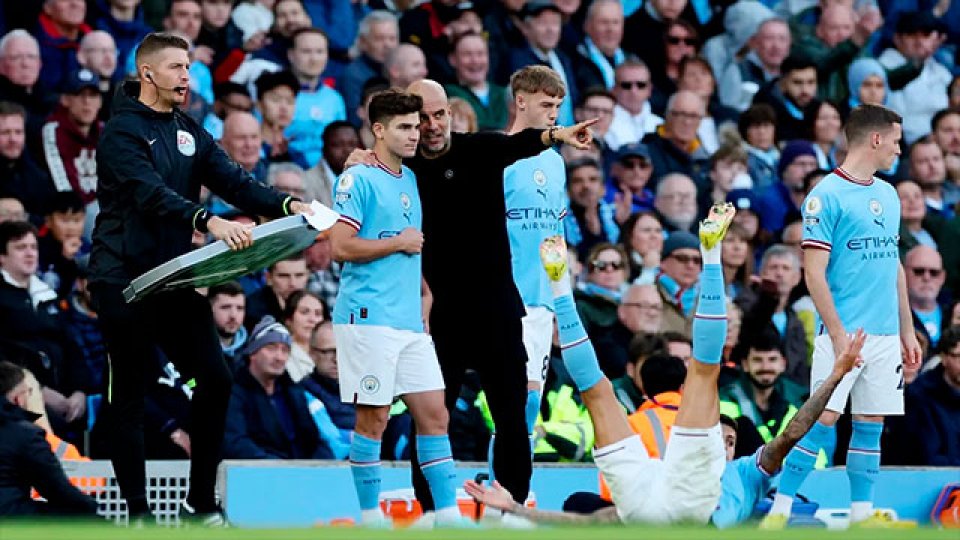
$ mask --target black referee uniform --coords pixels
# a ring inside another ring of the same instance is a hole
[[[511,136],[500,133],[453,134],[449,150],[438,158],[428,159],[419,154],[403,161],[416,175],[423,208],[423,274],[434,296],[430,320],[430,328],[446,386],[446,407],[451,410],[455,407],[466,368],[476,369],[486,394],[497,432],[494,449],[495,478],[520,502],[526,499],[532,472],[529,442],[525,419],[527,355],[522,341],[521,319],[526,313],[513,279],[510,248],[505,219],[504,168],[518,160],[536,155],[546,149],[541,140],[542,130],[529,129]],[[417,497],[427,510],[433,508],[432,498],[413,451],[413,482]]]
[[[290,198],[256,182],[214,142],[206,131],[182,111],[157,112],[138,101],[139,83],[130,81],[122,86],[113,100],[113,114],[102,135],[97,152],[99,213],[94,231],[90,265],[91,292],[109,354],[108,420],[111,456],[122,495],[126,498],[131,516],[148,513],[145,485],[143,417],[146,374],[156,365],[157,346],[184,372],[194,376],[197,384],[191,404],[191,469],[188,502],[198,514],[216,511],[214,492],[232,378],[222,353],[208,300],[191,289],[158,293],[132,304],[126,303],[121,292],[136,276],[191,249],[192,230],[206,231],[207,214],[198,202],[201,184],[234,205],[254,214],[276,217],[285,215]]]

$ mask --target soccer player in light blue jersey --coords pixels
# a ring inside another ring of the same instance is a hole
[[[564,160],[554,148],[548,148],[536,156],[519,160],[504,169],[504,188],[507,232],[509,237],[513,278],[525,306],[526,314],[522,320],[523,343],[527,353],[527,376],[528,386],[525,415],[528,433],[532,433],[539,411],[542,385],[547,373],[553,334],[553,298],[547,277],[542,268],[539,256],[539,246],[545,238],[563,233],[561,221],[566,211]],[[510,83],[515,102],[516,116],[509,134],[518,133],[529,128],[545,129],[555,125],[566,90],[562,78],[550,67],[535,65],[518,70],[511,77]],[[490,474],[493,479],[492,455],[493,437],[490,444]]]
[[[902,118],[897,113],[878,105],[861,105],[852,111],[844,127],[849,149],[843,164],[821,180],[803,202],[803,247],[806,282],[822,323],[815,339],[810,386],[815,391],[833,366],[836,352],[846,350],[851,329],[862,327],[867,337],[862,353],[863,365],[845,377],[812,430],[788,455],[773,506],[760,527],[779,530],[787,525],[794,496],[810,471],[850,398],[854,424],[846,462],[851,494],[850,523],[877,527],[894,526],[886,517],[873,511],[874,483],[880,467],[880,442],[884,416],[903,414],[903,365],[918,367],[922,353],[914,332],[903,270],[898,257],[900,203],[894,187],[874,177],[875,171],[888,169],[899,155]]]
[[[349,168],[340,175],[332,196],[340,218],[330,231],[333,258],[345,262],[333,318],[337,346],[341,400],[356,404],[356,425],[349,456],[363,523],[374,527],[386,524],[379,505],[381,439],[394,398],[400,396],[411,411],[417,428],[417,456],[435,502],[437,525],[458,525],[463,523],[456,502],[455,470],[447,431],[448,413],[444,403],[444,383],[432,340],[424,331],[423,288],[420,253],[423,245],[421,204],[415,176],[402,162],[402,158],[414,156],[419,138],[419,113],[423,99],[415,95],[393,90],[373,96],[368,109],[375,140],[376,166],[357,165]]]

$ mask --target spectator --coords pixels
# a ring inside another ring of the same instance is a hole
[[[452,98],[449,100],[451,119],[451,131],[457,133],[474,133],[478,131],[477,117],[475,112],[470,104],[462,98]],[[508,107],[512,109],[512,104]]]
[[[532,435],[533,455],[535,462],[574,462],[589,461],[594,444],[593,425],[590,416],[577,391],[572,385],[561,382],[554,371],[550,370],[544,383],[544,395]]]
[[[593,247],[586,258],[587,275],[586,280],[579,285],[574,294],[578,311],[588,335],[594,341],[604,343],[612,336],[614,327],[619,324],[618,307],[627,288],[627,255],[620,246],[608,243],[600,243]],[[622,349],[618,350],[616,346],[598,347],[598,356],[601,368],[611,380],[622,375],[626,358],[626,346],[628,339],[621,341]],[[615,353],[604,356],[600,350],[605,348]]]
[[[660,267],[660,273],[656,279],[656,286],[664,306],[661,332],[673,332],[689,336],[692,329],[692,322],[697,292],[697,283],[702,265],[702,259],[699,249],[699,241],[695,235],[685,231],[677,231],[670,234],[664,244],[663,255]]]
[[[339,289],[342,265],[338,262],[333,260],[329,238],[318,238],[313,244],[305,250],[307,265],[310,272],[306,289],[320,297],[324,305],[332,310],[335,305],[337,293]]]
[[[624,38],[622,46],[627,53],[638,55],[650,68],[651,73],[659,73],[664,65],[666,55],[664,37],[669,22],[682,17],[690,22],[697,19],[687,2],[671,0],[651,0],[626,19],[625,24]]]
[[[451,81],[452,71],[446,57],[452,40],[461,32],[468,31],[478,33],[482,31],[482,25],[473,2],[456,0],[431,0],[411,7],[404,12],[400,20],[400,41],[411,44],[423,52],[425,63],[425,68],[431,75],[432,79],[445,83]]]
[[[201,14],[201,27],[195,43],[196,48],[204,51],[202,61],[214,74],[217,83],[228,81],[245,59],[248,52],[254,52],[261,47],[265,33],[253,34],[245,43],[243,33],[231,20],[232,0],[200,0]],[[206,64],[207,56],[211,61]]]
[[[40,416],[25,410],[32,391],[23,368],[5,361],[0,361],[0,419],[0,496],[0,516],[8,517],[21,516],[95,516],[97,511],[97,502],[71,485],[45,437],[44,430],[32,423]],[[30,492],[35,488],[43,501],[33,499]]]
[[[413,82],[427,77],[427,63],[423,51],[417,46],[405,42],[388,52],[383,65],[383,74],[391,87],[405,88]]]
[[[680,173],[699,180],[705,175],[709,155],[701,143],[697,134],[701,121],[706,114],[706,104],[700,96],[690,91],[685,90],[674,93],[667,102],[665,122],[653,132],[643,137],[642,141],[649,147],[654,168],[653,179],[655,187],[663,176],[669,173]]]
[[[39,16],[36,34],[39,40],[41,60],[40,79],[48,88],[57,89],[61,86],[64,77],[79,68],[77,53],[81,37],[92,30],[84,21],[87,13],[87,3],[83,0],[44,0],[43,10]]]
[[[906,257],[907,252],[918,245],[924,245],[938,250],[938,239],[942,233],[945,220],[940,216],[933,213],[928,213],[921,188],[918,184],[910,180],[905,180],[896,185],[901,207],[900,252],[901,260]]]
[[[363,94],[361,104],[357,109],[356,113],[361,121],[360,134],[361,146],[366,149],[372,149],[374,144],[375,140],[372,130],[372,126],[367,115],[367,108],[372,97],[378,93],[388,89],[387,82],[381,77],[376,77],[369,80],[363,89]]]
[[[806,139],[814,143],[813,148],[816,154],[818,169],[833,170],[839,163],[836,158],[837,149],[841,138],[841,130],[843,123],[839,107],[829,101],[823,101],[818,103],[809,119],[809,130]]]
[[[663,37],[665,52],[664,62],[660,70],[652,70],[651,73],[654,92],[651,99],[654,111],[660,114],[664,114],[667,98],[678,90],[677,85],[680,64],[685,58],[697,56],[700,41],[697,31],[692,24],[682,19],[675,19],[667,22]]]
[[[659,268],[660,256],[663,247],[664,237],[662,225],[655,213],[650,211],[640,211],[630,216],[622,225],[620,235],[620,243],[628,254],[630,270],[628,277],[628,281],[639,284],[648,284],[653,282]]]
[[[763,242],[765,234],[760,227],[760,217],[758,210],[760,206],[759,199],[752,190],[744,189],[731,190],[727,197],[727,201],[733,204],[737,210],[733,223],[742,228],[749,242],[757,249]]]
[[[299,151],[287,131],[293,121],[297,96],[300,89],[300,83],[290,70],[278,72],[266,72],[259,76],[256,81],[257,107],[262,117],[261,132],[263,143],[263,152],[268,162],[292,161],[303,168],[308,168],[306,155]]]
[[[88,33],[81,39],[77,54],[79,66],[88,69],[97,75],[99,79],[99,85],[98,89],[101,95],[102,105],[100,109],[100,119],[106,121],[110,114],[110,104],[115,88],[114,82],[118,82],[122,77],[122,70],[118,70],[118,63],[117,48],[112,36],[108,33],[101,30],[96,30]]]
[[[210,302],[215,325],[220,339],[220,343],[226,359],[232,367],[239,367],[242,349],[246,343],[248,335],[247,329],[243,325],[246,309],[246,299],[239,283],[235,282],[228,282],[223,284],[210,287],[207,293],[207,297]]]
[[[613,160],[613,151],[606,142],[605,138],[612,124],[616,99],[611,92],[601,87],[591,87],[581,93],[581,100],[574,112],[576,123],[596,118],[597,122],[591,127],[593,134],[593,142],[600,147],[602,154],[601,162],[607,167]],[[563,149],[574,149],[568,145]]]
[[[930,132],[930,121],[936,112],[948,106],[948,98],[946,90],[952,78],[950,71],[933,56],[942,40],[937,22],[928,13],[922,12],[903,13],[898,20],[893,39],[894,47],[884,50],[878,58],[879,62],[890,71],[913,64],[920,67],[920,74],[899,90],[891,92],[888,105],[903,116],[903,136],[906,144],[910,144]]]
[[[27,221],[27,213],[22,203],[17,198],[11,197],[0,197],[0,223],[11,221]],[[0,127],[0,137],[3,135],[2,127]],[[0,138],[0,141],[4,140]]]
[[[906,255],[903,263],[906,277],[907,289],[915,330],[924,336],[932,348],[937,347],[946,314],[946,306],[941,304],[938,300],[945,280],[945,273],[941,256],[934,248],[924,245],[919,245],[910,250]]]
[[[223,124],[227,116],[235,112],[252,113],[254,105],[248,90],[244,85],[231,82],[216,84],[213,89],[215,98],[212,107],[212,112],[204,117],[202,124],[215,140],[221,140],[223,135]],[[260,142],[256,144],[259,151]],[[259,122],[258,124],[258,137],[259,135]]]
[[[701,190],[698,196],[698,214],[705,217],[714,203],[726,201],[728,194],[734,189],[752,188],[753,183],[748,173],[748,155],[745,149],[740,145],[727,144],[717,149],[710,157],[710,168],[707,176],[710,182],[710,190]]]
[[[477,114],[478,130],[501,130],[507,128],[507,92],[505,87],[489,82],[490,55],[487,40],[480,34],[468,33],[456,37],[452,43],[449,60],[454,72],[454,82],[445,86],[449,98],[460,98],[466,100]]]
[[[686,375],[686,368],[680,358],[661,354],[654,354],[645,360],[639,367],[641,387],[640,389],[647,398],[636,411],[628,416],[630,428],[639,435],[650,458],[660,459],[665,455],[667,443],[681,403],[681,391]]]
[[[65,317],[67,330],[73,339],[79,346],[89,373],[91,377],[90,382],[91,393],[103,395],[106,391],[107,359],[106,346],[99,324],[97,314],[92,306],[91,294],[89,289],[86,269],[85,265],[78,265],[79,269],[75,287],[69,297],[69,302],[65,310]]]
[[[133,51],[138,43],[149,33],[154,30],[145,23],[140,0],[98,0],[95,8],[96,13],[93,26],[99,30],[105,31],[114,38],[119,58],[126,59]],[[191,41],[198,36],[190,36]]]
[[[638,333],[630,342],[624,376],[611,381],[614,392],[624,409],[627,415],[631,415],[638,410],[646,398],[643,393],[640,375],[640,369],[647,359],[655,355],[666,355],[666,342],[660,334],[654,333]]]
[[[274,23],[269,35],[269,43],[257,52],[257,57],[267,60],[285,68],[289,67],[290,60],[287,52],[292,46],[292,39],[295,34],[302,29],[313,27],[313,22],[302,0],[278,0],[273,6]],[[349,25],[349,21],[341,21],[345,27]],[[324,15],[332,15],[329,11]]]
[[[844,100],[849,96],[842,76],[847,72],[849,64],[860,55],[871,36],[884,23],[878,9],[865,10],[858,16],[853,10],[853,5],[841,3],[832,3],[823,7],[814,34],[799,34],[793,45],[792,54],[809,59],[817,66],[819,89],[819,93],[822,97],[839,102]]]
[[[43,230],[38,236],[39,275],[44,282],[56,291],[58,298],[63,299],[69,298],[79,274],[78,260],[89,254],[90,242],[84,242],[83,237],[85,216],[83,202],[74,192],[59,192],[49,200]]]
[[[323,441],[308,409],[303,389],[291,380],[285,369],[290,352],[291,337],[288,331],[271,317],[265,317],[252,331],[245,351],[249,358],[246,366],[238,371],[228,407],[223,456],[228,459],[324,459],[333,456],[328,445]]]
[[[338,79],[337,90],[344,99],[349,120],[355,125],[361,125],[360,119],[357,115],[357,109],[362,100],[364,86],[368,80],[377,76],[383,71],[383,63],[388,52],[399,44],[399,30],[396,16],[385,10],[376,10],[367,14],[360,22],[356,46],[358,54]]]
[[[526,41],[524,34],[521,12],[527,0],[499,0],[491,3],[483,21],[483,27],[487,33],[489,46],[490,70],[496,80],[504,80],[509,76],[508,69],[508,58],[512,49],[522,47]]]
[[[721,104],[715,93],[716,87],[716,80],[708,62],[704,58],[693,56],[687,56],[680,62],[677,83],[677,89],[683,91],[689,91],[699,96],[707,105],[706,114],[701,120],[697,134],[705,150],[711,154],[716,151],[720,144],[720,137],[719,130],[725,123],[735,124],[739,115],[738,111]]]
[[[38,131],[41,123],[46,119],[56,104],[56,95],[40,79],[41,59],[38,41],[31,34],[21,29],[15,29],[0,38],[0,101],[16,102],[27,111],[24,117],[30,132]]]
[[[312,28],[304,28],[293,34],[291,47],[288,52],[291,70],[300,84],[299,92],[297,92],[292,122],[286,130],[290,148],[305,157],[306,165],[301,164],[305,169],[314,166],[320,160],[323,142],[322,134],[326,126],[335,120],[346,120],[346,111],[343,98],[334,89],[324,85],[320,77],[327,65],[328,55],[328,38],[322,31]]]
[[[652,210],[654,203],[653,192],[645,187],[653,173],[653,166],[649,149],[643,143],[628,143],[620,147],[616,152],[614,161],[611,169],[611,180],[606,189],[605,201],[609,203],[614,203],[617,209],[617,221],[622,223],[631,215],[639,211]]]
[[[747,346],[746,356],[742,360],[739,378],[720,389],[720,413],[738,421],[738,436],[737,455],[750,455],[761,445],[769,442],[782,433],[803,404],[806,391],[804,387],[785,376],[788,363],[778,336],[769,329],[758,333]],[[750,421],[744,423],[741,417]]]
[[[613,111],[613,118],[607,131],[604,140],[611,150],[616,150],[624,144],[639,141],[646,135],[655,131],[658,126],[663,123],[663,119],[653,113],[649,101],[652,91],[651,74],[646,64],[636,58],[628,58],[616,68],[613,93],[617,101]]]
[[[157,354],[151,355],[144,359],[148,364],[145,370],[148,381],[144,397],[144,438],[145,458],[150,459],[188,459],[192,451],[190,430],[191,426],[190,418],[191,404],[195,382],[189,375],[180,373],[174,364],[161,352],[157,350]],[[109,402],[104,410],[104,417],[109,417],[111,412]]]
[[[290,333],[292,340],[290,353],[286,368],[287,373],[294,382],[299,382],[313,371],[314,363],[310,355],[310,342],[313,329],[320,323],[329,319],[326,307],[318,296],[304,289],[293,292],[287,299],[283,312],[283,322]]]
[[[515,48],[511,51],[508,65],[510,73],[530,65],[544,65],[551,68],[560,75],[566,89],[566,93],[559,109],[556,121],[558,125],[566,126],[574,124],[573,105],[579,97],[572,61],[558,46],[560,42],[562,14],[559,8],[549,0],[530,0],[525,4],[522,12],[527,43],[523,47]]]
[[[750,287],[753,276],[754,262],[754,247],[746,230],[742,226],[732,223],[729,228],[723,240],[721,257],[728,298],[738,301],[738,304],[747,303],[752,303],[755,295]]]
[[[753,104],[764,103],[770,105],[775,111],[777,120],[776,139],[778,143],[782,141],[803,138],[805,134],[805,119],[812,114],[816,102],[818,74],[816,63],[808,59],[791,55],[784,60],[781,66],[781,76],[762,87],[754,97]]]
[[[908,440],[917,441],[919,446],[916,464],[934,466],[960,466],[960,388],[960,326],[953,326],[945,331],[939,346],[941,365],[920,375],[906,390],[905,424],[911,432]]]
[[[304,170],[294,163],[274,163],[269,166],[267,173],[267,184],[278,191],[290,195],[299,200],[306,200],[306,193],[304,181]]]
[[[750,106],[754,96],[761,87],[767,85],[780,76],[782,64],[790,52],[792,40],[789,27],[786,21],[780,18],[769,18],[760,24],[756,32],[748,41],[749,52],[740,60],[727,66],[720,76],[719,95],[722,104],[743,112]]]
[[[306,392],[309,406],[311,400],[319,401],[320,407],[311,406],[311,412],[321,432],[326,431],[324,438],[330,445],[338,459],[348,458],[350,442],[356,421],[356,409],[352,403],[345,403],[341,400],[338,378],[338,366],[336,344],[331,322],[325,321],[318,324],[312,331],[310,345],[310,356],[314,363],[314,369],[300,383]]]
[[[798,214],[806,193],[803,180],[806,175],[818,168],[816,152],[812,143],[805,140],[796,140],[788,142],[784,147],[777,167],[777,171],[780,181],[772,185],[761,193],[758,210],[761,220],[761,228],[776,236],[783,228],[790,214]]]
[[[846,118],[855,107],[863,103],[882,105],[886,105],[890,95],[890,91],[886,69],[874,58],[860,58],[851,63],[847,73],[848,97],[845,103],[841,102],[842,117]]]
[[[697,204],[697,190],[693,181],[683,173],[670,173],[663,177],[658,184],[654,201],[655,210],[665,229],[671,234],[677,231],[689,232],[695,227],[698,213]]]
[[[356,127],[344,120],[336,120],[327,125],[324,129],[321,137],[323,144],[321,152],[322,157],[315,166],[304,173],[304,180],[306,195],[305,200],[316,200],[329,207],[333,205],[332,197],[333,187],[337,179],[344,169],[347,158],[352,151],[361,147],[359,133]]]
[[[761,103],[752,105],[742,113],[738,121],[738,132],[744,141],[748,155],[748,171],[753,182],[752,188],[760,192],[778,181],[776,171],[780,155],[779,149],[776,145],[776,113],[770,105]]]
[[[626,289],[617,308],[617,322],[601,331],[595,331],[591,338],[598,355],[608,365],[618,373],[624,370],[627,363],[631,361],[630,344],[635,335],[658,332],[661,326],[662,303],[655,287],[650,283],[639,285],[635,284]]]
[[[746,306],[743,321],[743,329],[738,346],[733,355],[735,361],[742,359],[755,340],[767,339],[759,336],[764,332],[775,331],[780,350],[786,361],[783,372],[785,376],[798,384],[805,386],[810,382],[810,368],[808,364],[808,350],[805,327],[798,315],[790,306],[791,293],[801,280],[800,262],[794,249],[778,244],[767,249],[761,261],[759,276],[762,280],[756,300],[752,305]]]
[[[949,98],[949,108],[960,108],[960,75],[954,77],[950,84],[948,88]]]
[[[609,91],[613,89],[615,81],[615,68],[625,61],[625,54],[620,47],[624,32],[624,16],[622,4],[617,0],[595,0],[588,5],[583,26],[585,36],[577,46],[574,59],[576,86],[583,89],[598,87],[604,88]]]
[[[946,170],[951,190],[960,190],[960,107],[956,108],[944,109],[935,114],[931,124],[933,137],[943,152]]]
[[[616,220],[615,206],[604,201],[605,188],[600,165],[596,160],[589,158],[583,158],[567,163],[568,190],[570,199],[570,211],[564,219],[565,235],[568,244],[576,249],[581,258],[585,258],[592,248],[599,243],[615,243],[619,237],[619,226]]]
[[[43,396],[48,408],[48,417],[56,433],[71,442],[77,442],[86,417],[86,396],[89,392],[90,377],[81,352],[67,332],[59,313],[56,293],[36,276],[38,265],[37,233],[33,226],[24,222],[7,222],[0,225],[0,270],[3,278],[0,282],[0,349],[7,358],[22,358],[22,364],[35,374],[42,387]]]
[[[266,285],[247,297],[246,311],[244,325],[248,330],[252,330],[253,326],[266,315],[272,316],[277,320],[283,320],[283,310],[286,304],[286,300],[294,291],[305,289],[308,277],[308,272],[305,256],[300,252],[284,260],[279,261],[268,267],[266,274]]]
[[[260,156],[263,143],[260,124],[251,112],[239,111],[228,112],[223,123],[221,144],[227,154],[239,164],[257,180],[262,183],[266,183],[268,161]]]
[[[960,199],[960,189],[948,189],[943,152],[932,137],[924,137],[914,142],[910,147],[909,154],[910,178],[917,182],[923,191],[928,213],[942,216],[949,219],[954,215],[953,207]]]
[[[36,164],[25,148],[26,137],[25,128],[27,116],[26,110],[19,104],[0,101],[0,172],[0,197],[16,198],[37,223],[44,214],[47,202],[57,191],[47,173]]]
[[[96,201],[97,180],[96,151],[103,125],[99,118],[102,101],[99,85],[99,77],[92,71],[86,68],[81,68],[66,76],[59,105],[42,129],[42,145],[47,167],[57,190],[61,192],[73,192],[79,196],[84,205],[90,205]],[[90,213],[95,214],[98,207],[93,206]]]
[[[688,334],[668,330],[661,333],[665,341],[668,355],[682,359],[686,365],[692,357],[692,341]]]
[[[728,7],[723,16],[724,33],[707,39],[703,48],[702,55],[710,63],[712,72],[722,80],[729,67],[739,62],[750,52],[748,46],[759,30],[761,24],[776,15],[761,2],[755,2],[751,0],[741,0]]]

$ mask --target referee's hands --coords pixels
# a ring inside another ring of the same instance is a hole
[[[593,138],[590,126],[598,122],[600,118],[593,118],[574,125],[557,129],[554,133],[555,139],[566,144],[570,145],[582,150],[588,149],[592,146]]]
[[[219,217],[213,217],[208,221],[207,226],[208,231],[215,239],[224,241],[231,250],[236,251],[248,248],[252,245],[253,241],[252,230],[255,224],[249,223],[243,223],[225,220]]]

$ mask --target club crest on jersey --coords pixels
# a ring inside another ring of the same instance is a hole
[[[533,174],[533,181],[537,186],[542,187],[546,184],[547,179],[545,174],[541,169],[536,169]]]
[[[876,216],[882,215],[883,211],[882,205],[879,201],[875,199],[871,199],[869,202],[869,209],[872,214]]]
[[[409,195],[405,193],[400,193],[400,204],[403,211],[403,217],[407,220],[408,224],[412,224],[411,211],[412,203]]]
[[[346,173],[340,176],[338,183],[337,188],[344,191],[349,190],[353,186],[354,182],[354,176],[350,173]]]
[[[376,376],[371,375],[367,375],[361,379],[360,384],[362,391],[368,394],[374,394],[380,389],[380,383]]]
[[[808,214],[812,215],[816,215],[820,213],[822,209],[822,204],[818,196],[810,196],[807,200],[805,204],[805,210]]]
[[[189,157],[194,155],[196,150],[195,140],[189,132],[182,130],[177,130],[177,148],[179,152],[185,156]]]

